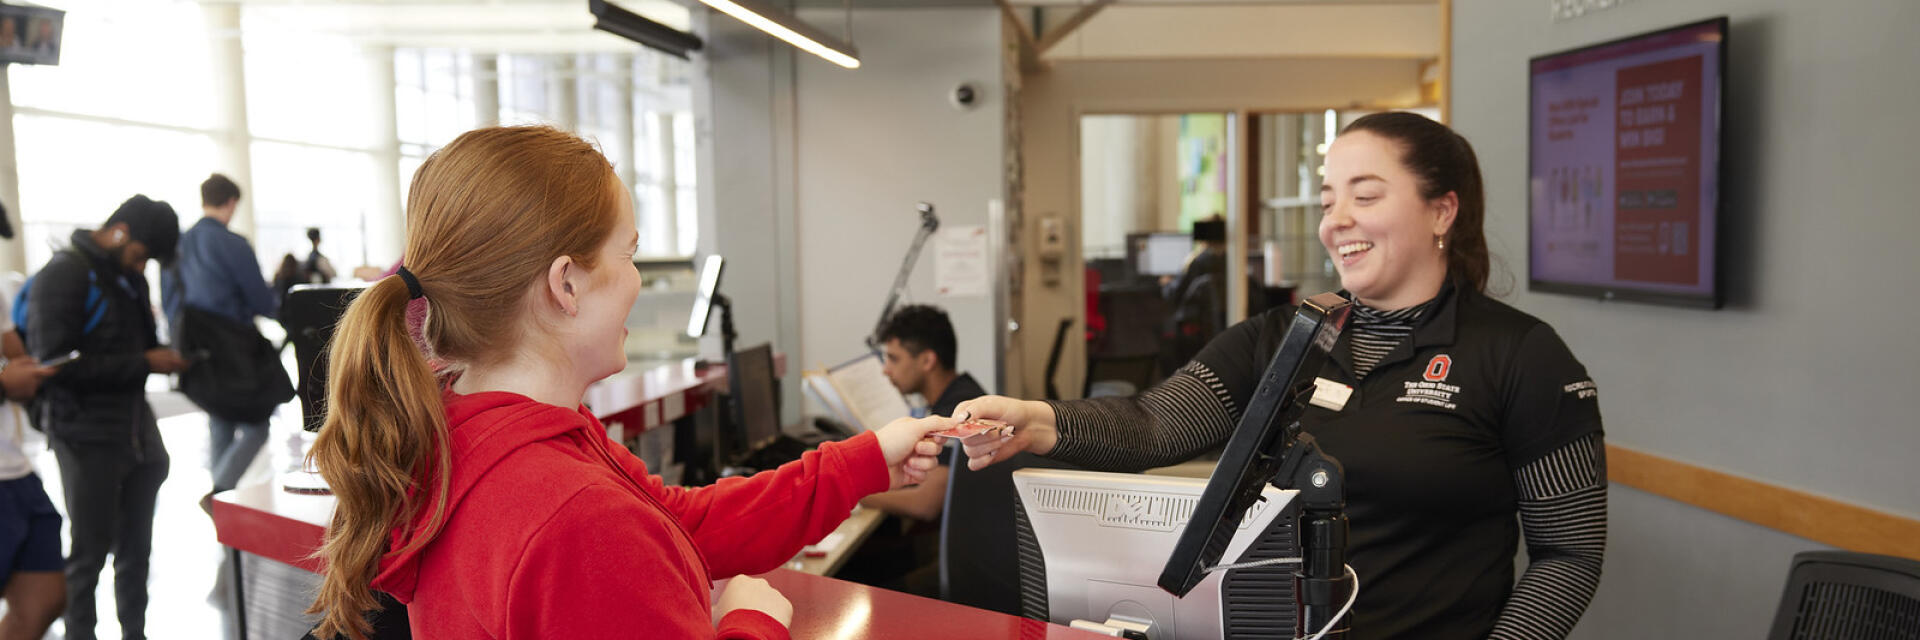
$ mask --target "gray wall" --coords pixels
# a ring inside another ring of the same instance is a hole
[[[920,200],[935,204],[943,229],[964,225],[987,225],[989,200],[1003,198],[1002,163],[1003,100],[1000,75],[1000,14],[993,8],[858,10],[852,24],[863,67],[848,71],[806,54],[797,60],[797,178],[801,352],[806,367],[835,364],[864,351],[863,338],[871,331],[920,220],[913,209]],[[914,272],[907,301],[943,306],[951,316],[958,339],[957,365],[993,392],[995,358],[990,297],[941,297],[934,290],[934,244],[929,242]],[[984,99],[965,112],[949,105],[949,92],[962,82],[973,82]],[[839,11],[808,10],[801,16],[835,34],[841,31]]]
[[[1913,458],[1920,441],[1908,400],[1917,389],[1920,351],[1907,330],[1920,305],[1906,290],[1920,274],[1912,249],[1920,229],[1911,159],[1920,139],[1912,114],[1920,95],[1913,64],[1919,57],[1920,4],[1909,0],[1740,0],[1640,1],[1564,23],[1552,23],[1539,0],[1481,0],[1453,4],[1453,124],[1476,145],[1488,183],[1488,230],[1496,261],[1496,286],[1511,273],[1509,302],[1554,324],[1599,383],[1610,442],[1910,517],[1920,513]],[[1723,14],[1732,18],[1728,71],[1724,263],[1730,290],[1728,309],[1708,312],[1526,293],[1527,59],[1532,56]],[[1778,601],[1790,553],[1824,546],[1621,487],[1614,487],[1610,549],[1602,588],[1577,637],[1763,637]]]
[[[837,363],[860,354],[918,222],[913,205],[924,200],[935,204],[944,227],[987,224],[988,200],[1004,197],[1000,170],[1003,103],[999,87],[999,14],[993,9],[861,9],[854,15],[854,35],[864,66],[846,70],[777,42],[729,17],[696,9],[696,27],[708,40],[696,100],[701,193],[700,253],[720,252],[729,260],[722,288],[733,300],[741,347],[771,341],[789,357],[784,399],[789,423],[799,417],[799,371]],[[958,364],[992,390],[995,358],[989,297],[945,298],[935,295],[933,249],[930,243],[915,272],[907,300],[942,305],[951,312],[960,344]],[[985,98],[972,110],[960,111],[948,105],[948,91],[964,80],[982,88]],[[800,16],[832,34],[843,32],[843,13],[809,9]],[[719,353],[710,338],[704,353]]]
[[[705,9],[694,10],[695,30],[706,37],[705,55],[698,56],[694,100],[700,209],[698,251],[701,256],[719,252],[727,260],[720,289],[733,301],[739,348],[770,342],[789,359],[783,387],[783,421],[795,422],[800,398],[797,372],[799,359],[798,288],[794,280],[796,253],[792,187],[793,49],[734,19]],[[702,353],[710,357],[720,352],[717,326],[702,343]]]

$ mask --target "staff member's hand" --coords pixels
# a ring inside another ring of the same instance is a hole
[[[890,488],[897,488],[922,482],[928,470],[938,466],[937,458],[943,446],[926,434],[957,425],[951,418],[934,416],[926,418],[900,418],[875,431],[890,473]]]
[[[953,417],[960,422],[979,419],[997,420],[1012,426],[1012,435],[998,436],[987,433],[977,435],[961,440],[971,470],[979,470],[1023,451],[1045,456],[1052,451],[1058,440],[1053,408],[1044,402],[1019,400],[1001,396],[984,396],[958,404]]]

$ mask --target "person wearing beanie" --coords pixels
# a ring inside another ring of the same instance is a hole
[[[100,229],[74,231],[70,247],[57,251],[32,281],[27,293],[26,349],[41,362],[78,352],[40,385],[34,408],[38,424],[46,430],[59,467],[71,533],[71,547],[65,564],[67,609],[64,636],[70,640],[92,640],[96,621],[95,590],[109,554],[115,555],[115,597],[123,638],[143,638],[152,526],[158,490],[169,471],[169,457],[144,390],[148,374],[181,372],[189,365],[179,353],[160,344],[143,273],[149,260],[171,263],[179,237],[179,219],[170,205],[137,194],[121,205]]]

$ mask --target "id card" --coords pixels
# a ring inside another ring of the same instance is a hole
[[[1323,378],[1317,377],[1315,381],[1316,389],[1311,399],[1310,404],[1338,412],[1342,410],[1352,394],[1352,388],[1346,385]]]

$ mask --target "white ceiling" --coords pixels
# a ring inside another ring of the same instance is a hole
[[[1437,55],[1437,36],[1384,40],[1379,29],[1366,29],[1364,24],[1328,24],[1328,15],[1383,15],[1396,25],[1433,21],[1428,31],[1438,34],[1436,0],[1115,0],[1047,57],[1056,58],[1275,56],[1300,55],[1302,49],[1326,55],[1421,57]],[[247,28],[340,35],[371,44],[511,53],[627,52],[639,45],[595,29],[585,0],[198,0],[201,4],[242,6]],[[690,0],[612,0],[616,5],[683,31],[691,25]],[[908,8],[994,6],[994,0],[794,0],[803,8],[840,8],[846,1],[859,8]],[[1035,12],[1044,10],[1043,28],[1056,24],[1092,0],[1011,0],[1021,18],[1031,24]],[[1351,26],[1353,38],[1326,35]]]
[[[203,5],[241,5],[245,28],[339,35],[367,43],[409,47],[462,49],[478,52],[526,53],[628,52],[640,45],[592,28],[594,17],[588,12],[586,0],[200,0]],[[614,4],[681,31],[691,28],[688,7],[673,0],[614,0]]]

